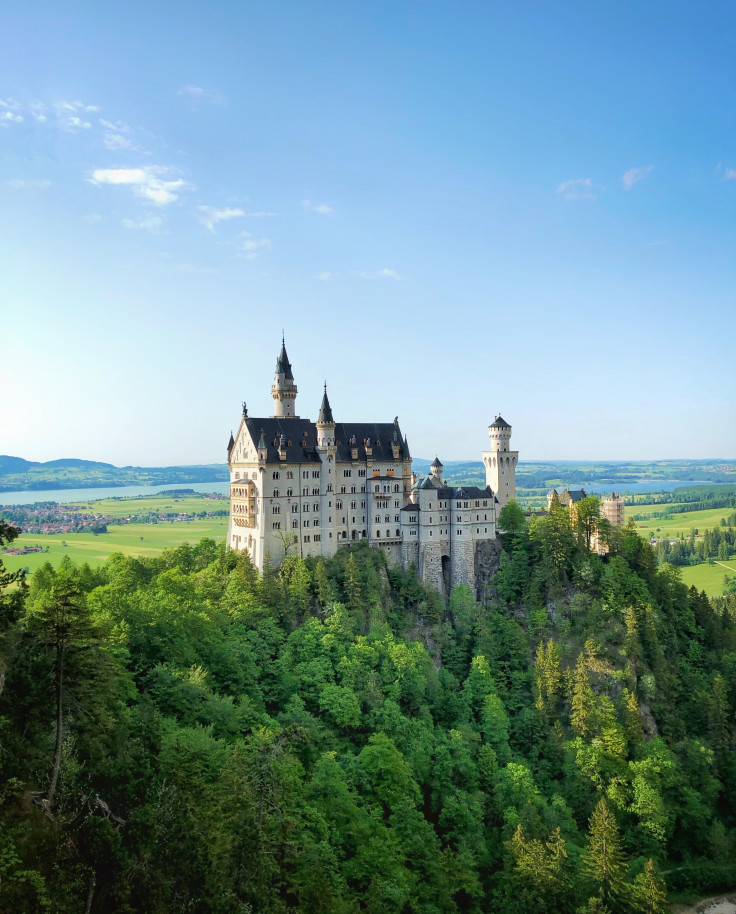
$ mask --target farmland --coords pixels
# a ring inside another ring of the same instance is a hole
[[[70,508],[70,513],[95,514],[124,519],[131,518],[131,522],[108,525],[108,533],[58,533],[45,535],[34,533],[21,534],[11,545],[15,548],[41,547],[43,551],[21,555],[3,555],[3,562],[10,572],[25,567],[32,573],[47,561],[56,567],[66,554],[77,562],[86,562],[93,566],[100,566],[113,552],[150,557],[186,542],[195,543],[204,537],[212,538],[219,542],[226,538],[228,516],[198,517],[200,513],[227,510],[228,500],[217,500],[195,495],[177,496],[166,494],[120,499],[111,498],[92,502],[78,502]],[[179,515],[177,519],[162,520],[158,515]],[[136,522],[136,518],[145,518],[145,522]]]

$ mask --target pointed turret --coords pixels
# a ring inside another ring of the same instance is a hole
[[[316,426],[317,430],[317,441],[318,447],[323,447],[334,446],[335,438],[335,423],[328,396],[325,381],[323,397]]]
[[[430,466],[431,476],[432,479],[438,486],[442,484],[442,477],[443,465],[437,456]]]
[[[282,345],[281,350],[277,358],[274,382],[272,386],[272,394],[274,401],[274,411],[273,418],[295,418],[295,402],[297,394],[297,389],[294,379],[292,369],[285,347],[285,342],[282,335]]]
[[[404,436],[404,444],[403,455],[404,459],[410,459],[411,456],[408,441],[408,437]]]
[[[232,431],[231,432],[227,448],[228,457],[231,452],[234,446],[235,440],[234,442],[234,437]]]
[[[319,413],[318,424],[334,424],[334,421],[332,412],[327,393],[326,383],[325,381],[323,398]]]

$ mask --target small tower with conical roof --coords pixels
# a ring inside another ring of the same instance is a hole
[[[430,467],[431,477],[432,481],[436,487],[441,487],[443,483],[442,479],[443,469],[443,465],[440,461],[436,456]]]
[[[492,450],[483,453],[483,458],[486,474],[486,484],[490,486],[497,498],[501,508],[516,496],[515,475],[516,468],[518,461],[518,452],[509,450],[512,427],[498,414],[494,421],[489,427],[489,436]]]
[[[316,424],[317,436],[317,443],[319,447],[326,447],[334,444],[335,436],[335,423],[329,401],[325,381],[323,398]]]
[[[272,394],[274,401],[274,413],[272,418],[298,418],[295,413],[295,402],[297,394],[297,387],[294,381],[292,370],[285,348],[285,343],[282,336],[282,345],[280,353],[277,359],[274,382],[272,386]]]

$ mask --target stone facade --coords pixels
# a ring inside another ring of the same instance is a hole
[[[391,563],[416,567],[419,578],[447,597],[454,586],[463,582],[478,591],[478,574],[480,549],[487,556],[496,539],[496,510],[515,494],[515,471],[518,453],[508,451],[511,428],[499,416],[489,430],[492,450],[483,455],[487,478],[503,486],[503,502],[490,482],[485,488],[445,486],[441,462],[436,459],[428,476],[414,476],[408,443],[396,419],[388,423],[335,423],[326,388],[316,424],[295,414],[297,389],[283,342],[272,389],[275,413],[267,418],[251,418],[244,403],[241,423],[228,444],[231,508],[227,542],[230,548],[248,551],[254,564],[262,570],[267,557],[277,566],[287,554],[330,557],[340,548],[362,539],[385,551]]]

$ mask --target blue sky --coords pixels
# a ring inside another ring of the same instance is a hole
[[[486,427],[499,410],[512,425],[521,459],[603,459],[736,456],[734,353],[736,322],[736,6],[717,2],[556,3],[386,2],[60,3],[5,0],[0,61],[0,298],[2,329],[0,451],[38,460],[72,456],[129,464],[220,462],[245,398],[252,415],[271,413],[270,386],[283,328],[299,391],[298,413],[316,419],[325,378],[336,419],[390,421],[397,413],[416,456],[474,460],[487,445]]]

